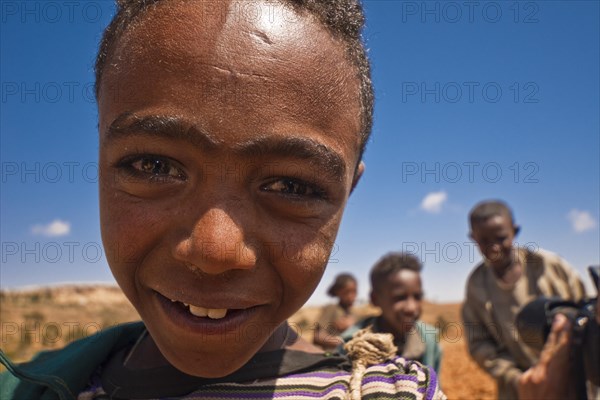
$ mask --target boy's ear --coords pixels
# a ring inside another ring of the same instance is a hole
[[[361,177],[364,172],[365,168],[365,163],[361,160],[358,165],[357,167],[354,175],[350,193],[352,193],[353,192]]]
[[[518,225],[514,225],[513,228],[514,232],[514,236],[516,237],[520,231],[521,229],[522,228]]]

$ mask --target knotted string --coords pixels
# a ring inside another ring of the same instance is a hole
[[[357,332],[350,341],[345,344],[344,348],[348,356],[352,362],[352,375],[350,379],[350,390],[347,397],[348,400],[361,400],[361,383],[367,367],[372,365],[379,364],[394,358],[397,352],[397,348],[394,344],[394,338],[392,334],[386,333],[373,333],[370,326]]]

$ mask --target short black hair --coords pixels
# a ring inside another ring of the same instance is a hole
[[[389,276],[405,269],[420,273],[423,267],[421,262],[417,257],[412,254],[403,252],[391,252],[380,258],[372,268],[370,274],[371,287],[374,291],[380,289]]]
[[[469,219],[471,230],[475,224],[483,222],[492,217],[497,216],[507,216],[510,220],[512,225],[514,225],[514,218],[513,213],[509,206],[504,202],[500,200],[486,200],[480,202],[473,207],[469,214]]]
[[[357,283],[356,278],[352,275],[348,273],[342,273],[337,275],[332,285],[328,288],[327,293],[330,297],[336,297],[339,290],[343,288],[349,283]]]
[[[364,12],[360,0],[279,0],[280,3],[291,7],[299,14],[307,13],[315,18],[337,39],[344,45],[347,59],[355,69],[357,78],[360,86],[359,95],[361,127],[360,138],[359,159],[362,157],[372,130],[373,118],[374,93],[371,77],[371,70],[366,48],[362,36],[365,20]],[[99,90],[105,66],[114,51],[117,43],[124,33],[150,8],[171,0],[116,0],[117,4],[116,13],[104,32],[100,43],[95,65],[95,96],[99,98]]]

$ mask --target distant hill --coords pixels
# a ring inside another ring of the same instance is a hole
[[[20,290],[0,291],[0,319],[2,326],[1,347],[9,356],[17,361],[25,361],[37,352],[43,349],[59,348],[75,339],[92,334],[100,330],[122,322],[138,320],[139,316],[118,287],[106,285],[68,285],[53,287],[44,287]]]

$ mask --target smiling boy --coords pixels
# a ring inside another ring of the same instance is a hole
[[[307,300],[319,282],[338,229],[346,199],[364,169],[360,161],[361,104],[355,70],[339,60],[346,58],[345,52],[322,26],[305,17],[278,30],[278,23],[242,19],[224,20],[204,14],[201,2],[178,2],[176,7],[158,2],[106,50],[106,61],[99,60],[98,91],[101,175],[123,179],[102,179],[100,186],[101,225],[108,261],[120,287],[138,311],[159,350],[175,367],[189,374],[211,377],[229,374],[247,362],[265,344],[272,333],[267,327],[278,327]],[[223,336],[241,326],[257,326],[251,340],[231,340],[223,347]],[[134,264],[117,258],[115,246],[135,238]],[[220,314],[223,318],[195,318],[194,309]],[[117,102],[111,98],[110,88],[122,88]],[[314,38],[299,49],[297,43],[307,37]],[[208,356],[214,363],[197,363]],[[127,60],[113,65],[111,60]]]
[[[342,338],[347,342],[358,330],[371,326],[373,332],[389,333],[393,335],[398,354],[405,358],[418,361],[433,368],[439,374],[442,353],[439,344],[439,333],[435,328],[426,324],[419,319],[422,313],[423,293],[421,278],[422,263],[414,256],[407,253],[389,253],[380,259],[373,267],[370,274],[371,286],[370,298],[372,304],[381,309],[381,315],[376,317],[369,317],[359,322],[342,334]]]
[[[470,236],[476,243],[484,259],[472,272],[467,282],[466,297],[462,311],[469,352],[476,362],[498,382],[498,399],[513,399],[518,398],[517,388],[524,371],[536,363],[539,358],[518,335],[515,325],[515,318],[521,307],[540,296],[557,296],[566,300],[579,301],[585,294],[583,285],[573,268],[555,254],[539,249],[535,251],[514,246],[514,240],[520,229],[514,222],[513,213],[503,201],[490,200],[479,203],[471,210],[469,218],[471,230]]]
[[[2,398],[89,398],[233,398],[296,398],[310,392],[314,398],[345,398],[350,378],[347,360],[327,356],[298,337],[285,321],[307,301],[322,277],[349,195],[363,173],[362,155],[371,127],[373,97],[366,53],[360,38],[363,21],[361,5],[353,1],[210,2],[178,0],[121,0],[116,15],[104,34],[96,64],[96,84],[99,116],[100,214],[102,234],[109,265],[120,287],[142,317],[143,324],[125,325],[43,356],[20,368],[0,357],[18,379],[3,375]],[[369,369],[369,374],[387,378],[362,387],[363,395],[441,398],[434,374],[418,364],[397,359]],[[127,259],[121,256],[123,248],[130,249]]]

